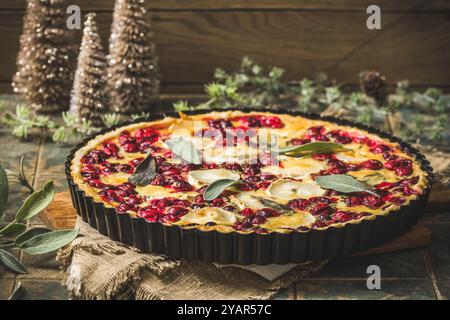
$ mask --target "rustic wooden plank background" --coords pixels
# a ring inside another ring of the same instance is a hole
[[[297,79],[323,71],[328,73],[340,82],[356,83],[359,71],[374,68],[386,75],[390,83],[403,79],[409,79],[413,85],[420,87],[432,85],[450,91],[450,0],[385,0],[376,2],[382,9],[382,30],[370,30],[366,28],[366,8],[373,2],[369,0],[309,0],[305,1],[287,0],[191,0],[154,0],[147,3],[154,21],[155,35],[162,77],[162,93],[177,94],[201,92],[204,84],[211,81],[214,69],[219,66],[228,69],[236,68],[245,54],[263,65],[274,65],[286,68],[286,79]],[[10,82],[15,69],[15,61],[25,5],[25,0],[1,0],[0,5],[0,92],[10,92]],[[114,0],[76,0],[70,2],[79,5],[84,13],[91,11],[97,11],[102,38],[107,43]]]

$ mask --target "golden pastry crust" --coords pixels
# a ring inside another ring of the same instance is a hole
[[[398,211],[401,206],[406,205],[420,195],[427,184],[427,174],[413,156],[401,150],[399,145],[360,129],[321,120],[313,120],[299,116],[261,112],[244,113],[239,111],[226,111],[192,115],[180,114],[180,118],[168,117],[162,120],[131,124],[98,136],[90,141],[76,152],[71,164],[71,173],[74,183],[89,196],[108,207],[117,207],[122,203],[132,202],[128,196],[116,196],[107,199],[105,186],[114,188],[127,182],[133,168],[125,172],[115,169],[120,165],[127,166],[132,160],[145,157],[148,152],[160,159],[161,167],[174,168],[168,175],[163,172],[158,173],[163,179],[172,180],[171,172],[189,185],[187,189],[179,190],[173,186],[174,182],[165,182],[135,187],[133,196],[138,197],[141,202],[133,205],[133,210],[124,210],[128,215],[144,217],[148,220],[178,225],[184,228],[196,228],[200,230],[217,230],[223,232],[261,233],[274,232],[286,233],[294,230],[325,229],[331,226],[338,227]],[[250,130],[260,136],[274,135],[281,146],[310,142],[325,140],[340,143],[348,150],[331,154],[332,159],[318,156],[300,158],[281,155],[278,163],[258,163],[257,173],[252,173],[247,162],[260,154],[241,141],[224,148],[218,147],[217,141],[197,136],[202,130],[220,128],[220,120],[225,130],[242,130],[246,133]],[[315,182],[316,175],[345,173],[357,179],[374,185],[382,200],[372,199],[369,194],[342,194],[320,188]],[[172,136],[180,136],[190,140],[201,153],[205,161],[200,167],[177,171],[181,165],[180,160],[169,156],[170,151],[164,141]],[[204,188],[215,175],[229,176],[235,174],[243,181],[250,181],[249,185],[243,184],[227,190],[220,205],[198,200]],[[100,160],[104,163],[86,163],[94,161],[90,157],[91,150],[103,151],[106,143],[117,146],[117,154]],[[267,207],[256,201],[262,197],[292,208],[290,212],[261,212]],[[135,137],[144,129],[156,132],[158,137],[152,137],[146,145],[154,149],[141,148],[142,141]],[[125,131],[136,146],[125,146],[120,137]],[[173,218],[169,211],[171,207],[177,207],[181,213]],[[161,199],[169,199],[166,206],[160,208],[155,204]],[[405,163],[409,169],[397,169],[396,163]],[[300,188],[294,194],[290,191],[293,186]],[[95,169],[99,172],[89,175],[87,171]],[[105,169],[105,163],[109,163],[110,170]],[[374,161],[374,166],[369,165],[366,161]],[[153,210],[157,210],[160,216],[156,217]],[[237,164],[234,169],[229,163]],[[265,177],[273,178],[264,182]],[[252,180],[258,181],[252,186]],[[174,198],[182,201],[177,203]]]

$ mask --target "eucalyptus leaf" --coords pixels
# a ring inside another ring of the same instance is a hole
[[[22,274],[28,273],[26,269],[20,261],[13,255],[7,251],[2,249],[0,249],[0,262],[9,270],[15,273]]]
[[[293,146],[288,146],[281,148],[277,150],[271,150],[274,152],[281,154],[285,154],[289,156],[297,157],[311,155],[321,153],[334,153],[342,151],[349,151],[351,150],[344,147],[344,146],[338,143],[323,141],[318,141],[316,142],[312,142],[301,145]]]
[[[18,223],[14,221],[1,228],[0,233],[0,235],[11,236],[19,234],[26,230],[26,225],[21,223]]]
[[[0,222],[5,212],[5,211],[8,199],[9,188],[7,175],[5,170],[3,166],[0,163]]]
[[[204,191],[203,196],[203,197],[206,201],[210,201],[215,199],[221,195],[224,190],[239,182],[239,179],[220,179],[215,181],[208,185]]]
[[[134,172],[128,179],[128,181],[136,185],[141,186],[149,185],[154,178],[156,174],[157,165],[155,158],[149,154],[144,160],[139,163]]]
[[[8,299],[9,300],[19,300],[23,298],[26,293],[26,291],[24,287],[22,285],[19,281],[16,287]]]
[[[344,193],[361,192],[366,192],[377,196],[379,195],[372,191],[373,187],[367,183],[359,181],[349,175],[341,174],[335,175],[328,175],[320,176],[316,177],[315,181],[320,187],[333,190]]]
[[[36,236],[42,234],[47,233],[51,231],[51,229],[40,227],[36,227],[38,228],[32,228],[21,234],[16,238],[14,242],[15,244],[16,245],[20,247],[23,243]]]
[[[189,163],[196,164],[201,164],[201,157],[199,151],[195,147],[193,143],[181,137],[173,137],[170,139],[165,141],[165,144],[170,148],[173,153],[185,161]]]
[[[37,235],[26,241],[21,244],[20,246],[26,253],[31,254],[42,254],[51,252],[56,250],[70,243],[77,237],[79,230],[69,229],[64,230],[60,230],[52,231],[45,233]]]
[[[52,201],[54,197],[55,193],[53,181],[48,181],[43,187],[43,188],[31,194],[25,201],[22,206],[17,213],[15,220],[18,222],[22,222],[28,220],[39,213],[47,207]]]

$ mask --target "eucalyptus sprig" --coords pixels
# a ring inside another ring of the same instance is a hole
[[[44,210],[52,201],[55,194],[54,186],[52,181],[47,181],[42,188],[32,193],[24,202],[11,222],[0,225],[0,265],[11,272],[18,273],[27,273],[26,267],[9,251],[12,249],[20,249],[29,254],[42,254],[54,251],[70,243],[78,234],[78,230],[69,229],[52,231],[46,228],[31,228],[27,230],[26,222]],[[9,188],[8,176],[4,168],[0,163],[0,221],[2,221],[5,211],[8,198]]]

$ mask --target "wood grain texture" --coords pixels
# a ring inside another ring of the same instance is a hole
[[[298,79],[325,71],[340,82],[356,83],[359,71],[374,68],[385,74],[391,83],[406,78],[414,85],[427,85],[450,86],[450,57],[448,53],[450,49],[450,21],[446,12],[434,13],[383,13],[382,31],[367,31],[365,24],[366,16],[364,12],[293,11],[231,11],[213,12],[153,12],[157,49],[160,60],[163,92],[171,89],[200,92],[204,84],[211,81],[214,69],[219,66],[230,71],[237,68],[243,56],[249,56],[262,65],[276,65],[286,69],[286,79]],[[15,70],[15,59],[18,48],[18,40],[22,26],[22,12],[0,12],[0,43],[8,50],[0,50],[0,83],[8,84]],[[111,21],[111,12],[103,12],[98,15],[100,32],[106,45]],[[77,31],[77,42],[81,33]],[[1,88],[9,88],[5,84]]]
[[[226,0],[216,0],[212,1],[208,0],[153,0],[147,2],[147,8],[154,11],[163,10],[225,10],[254,9],[287,10],[326,10],[330,11],[347,10],[364,10],[370,5],[375,3],[372,0],[338,0],[334,1],[328,0]],[[380,0],[375,2],[385,11],[409,11],[411,10],[422,11],[445,10],[450,9],[450,3],[445,0],[398,0],[394,1],[390,0]],[[69,4],[75,4],[80,6],[83,11],[92,10],[99,11],[112,10],[114,2],[114,0],[72,0]],[[0,3],[0,10],[23,10],[25,7],[25,0],[2,0]],[[415,7],[420,6],[420,8]]]
[[[54,199],[47,209],[40,213],[40,217],[47,226],[53,229],[57,229],[74,228],[77,217],[75,209],[73,208],[69,192],[57,192]],[[431,243],[431,234],[427,227],[422,224],[419,224],[411,229],[409,232],[391,242],[364,252],[355,254],[360,255],[372,254],[396,251],[427,246]]]

